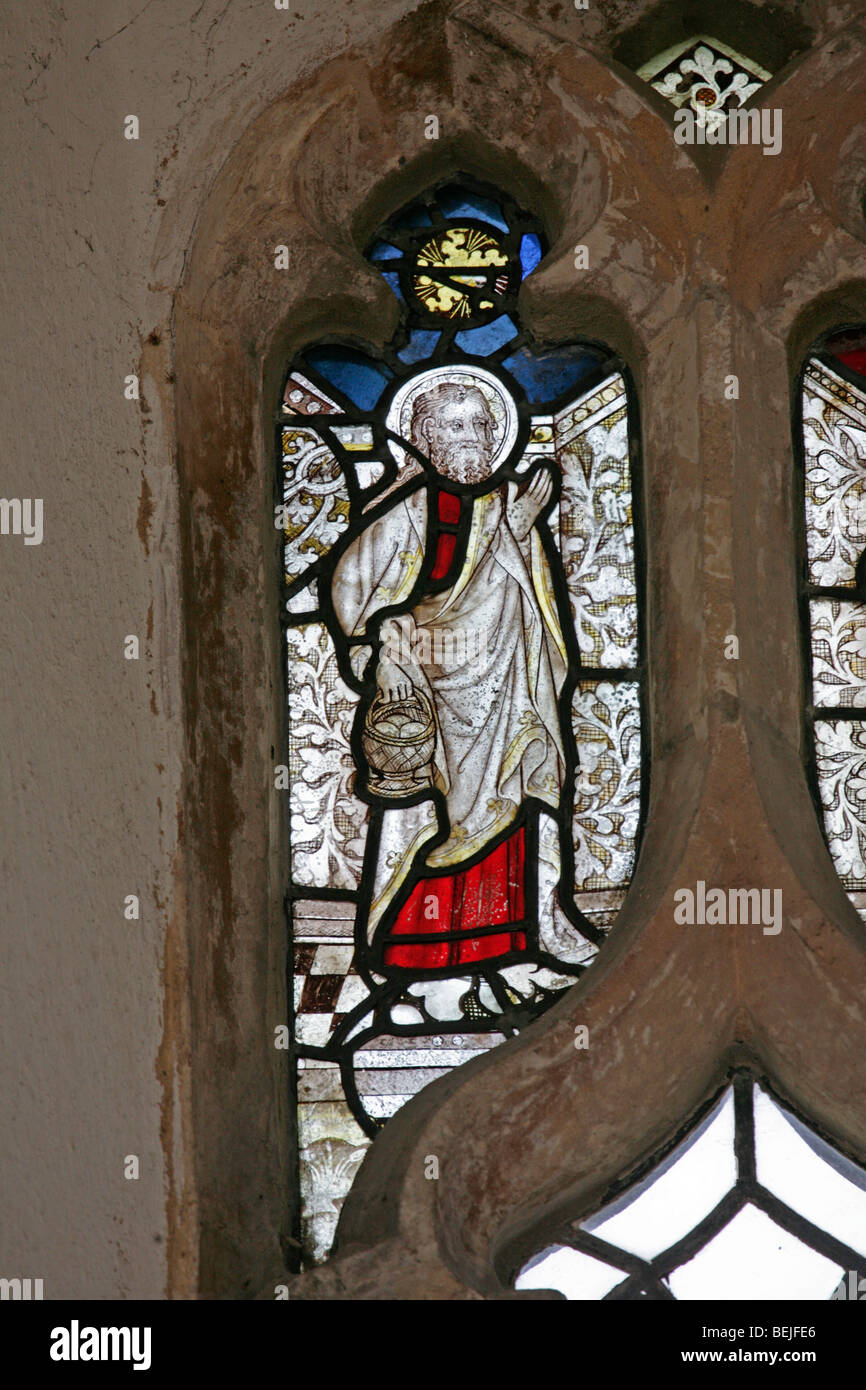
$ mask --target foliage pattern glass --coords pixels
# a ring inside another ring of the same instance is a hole
[[[804,366],[801,391],[803,468],[805,501],[804,614],[809,640],[810,723],[816,796],[828,845],[838,873],[851,901],[866,921],[866,706],[866,333],[859,327],[834,334]]]

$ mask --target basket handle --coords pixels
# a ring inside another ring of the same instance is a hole
[[[396,710],[405,706],[417,700],[429,720],[433,718],[433,710],[431,701],[424,691],[413,685],[413,691],[410,696],[400,700],[386,701],[381,690],[377,689],[376,693],[370,705],[370,711],[377,710],[385,707]]]

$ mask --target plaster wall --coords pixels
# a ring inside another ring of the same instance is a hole
[[[180,1251],[181,1284],[167,1282],[167,1223],[192,1217],[192,1190],[181,1156],[185,1052],[183,1007],[165,1009],[165,976],[184,969],[178,848],[182,759],[178,509],[172,435],[170,314],[201,201],[247,122],[299,76],[350,43],[362,43],[412,7],[405,3],[302,0],[285,12],[268,0],[161,0],[66,4],[9,0],[2,15],[2,459],[0,494],[44,501],[44,542],[26,546],[21,536],[0,537],[2,636],[0,802],[3,806],[0,993],[2,1073],[0,1276],[43,1277],[46,1298],[160,1297],[195,1287],[194,1241]],[[124,399],[124,378],[140,375],[141,402]],[[124,920],[125,895],[140,896],[140,920]],[[140,638],[140,660],[124,660],[125,635]],[[138,115],[140,139],[124,139],[124,118]],[[124,1156],[139,1158],[139,1180],[124,1179]]]

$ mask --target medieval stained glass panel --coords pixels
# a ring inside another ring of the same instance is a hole
[[[828,338],[806,364],[802,379],[802,433],[805,503],[805,527],[803,608],[809,643],[810,724],[815,792],[830,852],[849,898],[866,920],[866,536],[866,331],[855,327]]]
[[[634,508],[635,408],[626,368],[599,343],[536,344],[520,326],[519,286],[542,262],[547,246],[541,224],[495,191],[463,179],[440,186],[379,229],[366,254],[401,304],[400,326],[384,353],[343,341],[318,342],[301,353],[288,370],[277,428],[282,494],[275,518],[284,535],[293,966],[293,1059],[297,1078],[302,1248],[307,1263],[327,1257],[341,1206],[368,1145],[392,1115],[424,1086],[511,1036],[545,1010],[592,962],[624,899],[636,862],[643,802],[642,641]]]

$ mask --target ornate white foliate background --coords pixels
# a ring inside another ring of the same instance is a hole
[[[860,603],[824,598],[811,601],[813,700],[816,706],[866,707],[866,606]]]
[[[350,500],[344,473],[332,451],[313,429],[286,428],[281,431],[282,448],[286,586],[291,588],[307,569],[330,550],[348,524]],[[302,600],[290,599],[288,605],[289,611],[302,612],[315,606],[315,595],[305,588]]]
[[[560,544],[582,662],[587,666],[634,667],[637,663],[637,609],[626,393],[622,377],[615,376],[583,400],[561,411],[553,422],[556,458],[562,473]]]
[[[634,668],[638,661],[638,625],[627,398],[624,379],[618,373],[558,413],[552,423],[555,456],[562,475],[562,504],[552,522],[558,537],[582,662],[588,667]],[[640,810],[641,772],[641,715],[638,683],[629,681],[587,680],[579,682],[573,701],[572,725],[579,756],[574,808],[575,888],[577,905],[596,926],[609,929],[622,903],[633,871]]]
[[[288,630],[287,643],[289,693],[289,759],[291,808],[292,878],[298,887],[356,889],[360,880],[369,808],[353,795],[355,766],[349,740],[358,699],[340,677],[333,642],[324,624],[313,623]]]
[[[824,363],[811,361],[806,368],[803,391],[804,444],[806,460],[806,528],[810,583],[822,586],[854,586],[856,564],[866,544],[866,397]]]
[[[820,720],[815,721],[816,757],[826,832],[837,871],[846,888],[862,894],[866,891],[866,725],[862,721]],[[863,912],[866,905],[854,897],[855,905]]]
[[[640,806],[641,780],[641,721],[639,687],[636,682],[581,681],[575,693],[572,722],[579,755],[579,768],[575,790],[574,825],[576,902],[582,911],[595,925],[609,928],[623,900],[633,871]]]
[[[816,711],[828,713],[814,722],[816,768],[826,836],[837,871],[852,901],[866,921],[866,722],[856,719],[832,719],[829,710],[866,708],[866,606],[854,599],[814,597],[810,601],[812,697]],[[866,545],[866,395],[825,363],[813,359],[807,364],[803,382],[803,430],[808,578],[813,585],[854,589],[857,566]]]

